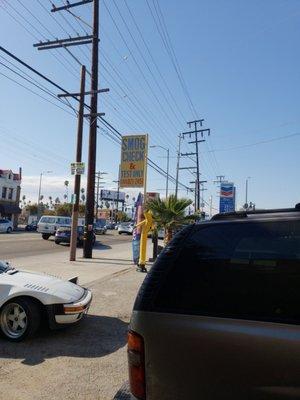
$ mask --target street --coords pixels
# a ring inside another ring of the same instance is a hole
[[[56,245],[54,242],[54,236],[50,237],[47,241],[42,239],[41,234],[34,232],[17,231],[10,234],[0,234],[0,259],[9,260],[21,257],[25,257],[56,253],[67,252],[69,251],[69,245]],[[104,235],[98,235],[96,247],[100,244],[104,246],[109,246],[112,244],[116,244],[126,242],[130,242],[132,238],[131,236],[123,235],[118,235],[117,231],[110,230]],[[78,248],[78,254],[82,254],[82,249]]]

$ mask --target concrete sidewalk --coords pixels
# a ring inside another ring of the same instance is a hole
[[[13,258],[9,260],[12,266],[22,269],[51,274],[62,278],[63,279],[68,279],[75,276],[79,277],[79,284],[84,285],[88,285],[93,282],[108,276],[122,272],[131,269],[136,269],[132,261],[132,253],[131,242],[112,244],[112,246],[98,245],[93,251],[93,259],[84,259],[82,256],[82,249],[78,249],[77,254],[77,260],[73,262],[69,262],[69,252],[56,253],[25,257],[21,259],[19,258]],[[152,245],[150,239],[148,242],[148,255],[151,255],[151,251]]]

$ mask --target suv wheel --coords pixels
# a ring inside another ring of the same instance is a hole
[[[22,340],[26,337],[33,336],[39,327],[40,323],[40,310],[38,305],[33,301],[29,299],[13,299],[7,303],[3,306],[0,312],[0,328],[1,332],[7,339],[11,341],[18,342]]]
[[[42,237],[44,240],[48,240],[50,236],[49,234],[42,234]]]
[[[7,233],[11,233],[12,232],[12,228],[10,227],[8,227],[6,231]]]

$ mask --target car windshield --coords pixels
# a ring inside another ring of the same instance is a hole
[[[42,217],[40,220],[41,223],[50,223],[48,224],[52,223],[55,223],[56,219],[53,217]]]
[[[106,225],[106,221],[104,220],[99,220],[96,222],[96,226],[99,227],[104,227]]]
[[[64,227],[59,227],[57,231],[62,232],[68,232],[72,229],[71,228],[70,226],[62,226]]]

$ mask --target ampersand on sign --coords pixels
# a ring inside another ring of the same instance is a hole
[[[130,167],[128,168],[132,169],[135,169],[135,164],[134,163],[130,163]]]

